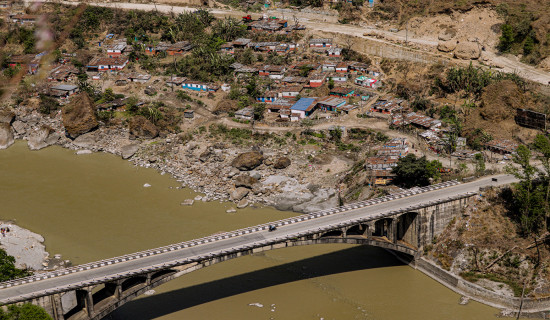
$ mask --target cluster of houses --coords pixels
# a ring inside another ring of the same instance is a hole
[[[371,184],[378,185],[385,185],[391,182],[395,176],[392,172],[392,170],[397,164],[399,159],[406,156],[409,152],[409,141],[405,138],[394,138],[386,143],[378,149],[376,155],[366,159],[365,166],[369,173],[372,180]]]

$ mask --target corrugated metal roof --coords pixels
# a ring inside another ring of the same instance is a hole
[[[291,110],[307,111],[315,102],[316,99],[314,98],[302,98],[296,102],[291,108]]]

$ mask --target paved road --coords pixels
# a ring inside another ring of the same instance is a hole
[[[205,257],[209,254],[218,253],[243,247],[257,245],[262,242],[274,241],[278,238],[293,237],[306,232],[313,233],[319,229],[360,218],[376,217],[385,213],[450,197],[478,191],[480,187],[508,184],[517,180],[511,175],[499,175],[497,183],[489,177],[475,181],[386,202],[340,213],[303,221],[280,227],[273,232],[261,231],[217,241],[141,258],[65,275],[7,288],[0,289],[0,303],[7,303],[6,299],[11,299],[25,295],[36,293],[42,293],[46,290],[67,288],[80,282],[97,279],[116,278],[127,272],[133,272],[159,265],[185,259],[195,259],[199,256]]]

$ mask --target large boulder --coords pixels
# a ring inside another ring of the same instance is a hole
[[[232,162],[232,166],[242,171],[246,171],[251,170],[257,167],[262,164],[263,160],[263,154],[257,151],[250,151],[252,152],[247,152],[239,154]]]
[[[239,201],[248,195],[249,191],[250,193],[249,189],[242,187],[238,187],[240,188],[236,188],[231,194],[231,200],[235,201]]]
[[[153,139],[159,135],[159,131],[157,127],[151,122],[143,116],[135,116],[130,120],[129,124],[130,138],[138,138]]]
[[[14,119],[15,118],[15,114],[13,111],[6,107],[2,108],[0,108],[0,123],[6,123],[10,124]]]
[[[0,123],[0,149],[5,149],[12,145],[14,142],[14,137],[12,129],[9,123]]]
[[[121,149],[121,155],[123,159],[128,159],[132,157],[139,149],[139,144],[130,144],[123,146]]]
[[[93,102],[85,92],[83,92],[73,97],[70,103],[63,108],[62,115],[63,124],[69,137],[73,139],[98,127],[99,124],[95,114]]]
[[[291,160],[287,157],[278,157],[273,163],[273,167],[276,169],[284,169],[291,165]]]
[[[458,43],[454,52],[454,56],[457,58],[465,60],[469,60],[478,59],[481,55],[481,51],[479,43],[464,41],[462,41]]]
[[[439,41],[437,48],[439,51],[446,52],[450,52],[454,50],[457,46],[457,41],[455,40],[452,40],[448,41]]]
[[[74,144],[79,147],[85,149],[92,149],[96,147],[97,146],[99,137],[96,134],[96,132],[90,132],[79,136],[73,140],[73,144]]]
[[[27,129],[26,130],[26,126],[24,122],[17,120],[12,123],[12,126],[16,133],[19,135],[25,134]]]
[[[239,176],[235,179],[235,187],[244,187],[250,189],[254,188],[255,185],[259,183],[257,179],[248,175],[244,174]]]
[[[29,135],[27,143],[30,150],[39,150],[54,144],[59,140],[61,136],[57,133],[50,127],[44,125],[37,130],[36,130]]]

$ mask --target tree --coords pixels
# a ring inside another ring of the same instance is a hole
[[[474,157],[475,165],[475,170],[476,174],[481,174],[484,172],[485,172],[486,167],[484,158],[483,154],[479,153],[476,153]]]
[[[514,31],[512,26],[508,24],[503,24],[501,27],[502,34],[499,39],[499,43],[498,47],[501,52],[508,52],[514,42]]]
[[[16,305],[10,305],[7,312],[0,308],[0,319],[3,320],[52,320],[51,316],[42,308],[38,306],[28,303],[27,303],[20,306]]]
[[[262,120],[264,117],[265,109],[265,105],[263,104],[255,104],[253,111],[254,116],[254,120]]]
[[[334,88],[335,84],[333,78],[329,78],[328,84],[328,88],[331,90]]]
[[[531,152],[526,145],[520,145],[512,159],[515,165],[510,165],[506,167],[506,171],[521,180],[514,185],[512,204],[512,213],[519,225],[519,231],[524,237],[532,236],[538,249],[537,235],[545,223],[544,214],[545,205],[543,188],[538,184],[535,183],[535,179],[537,170],[530,162],[531,158]]]
[[[15,267],[15,257],[8,255],[6,251],[0,248],[0,282],[11,280],[16,278],[28,276],[30,273],[26,270],[19,269]]]
[[[439,178],[439,169],[442,168],[442,164],[438,160],[428,161],[425,156],[418,158],[413,154],[408,154],[408,155],[398,160],[396,167],[394,167],[392,171],[396,176],[394,180],[395,183],[409,188],[415,186],[425,186],[430,184],[431,180]]]
[[[545,206],[545,225],[547,225],[547,220],[549,216],[549,203],[548,203],[550,195],[550,140],[546,135],[538,134],[535,138],[533,145],[534,149],[541,154],[536,158],[541,161],[542,168],[537,170],[542,181],[543,181],[545,192],[544,202]]]

